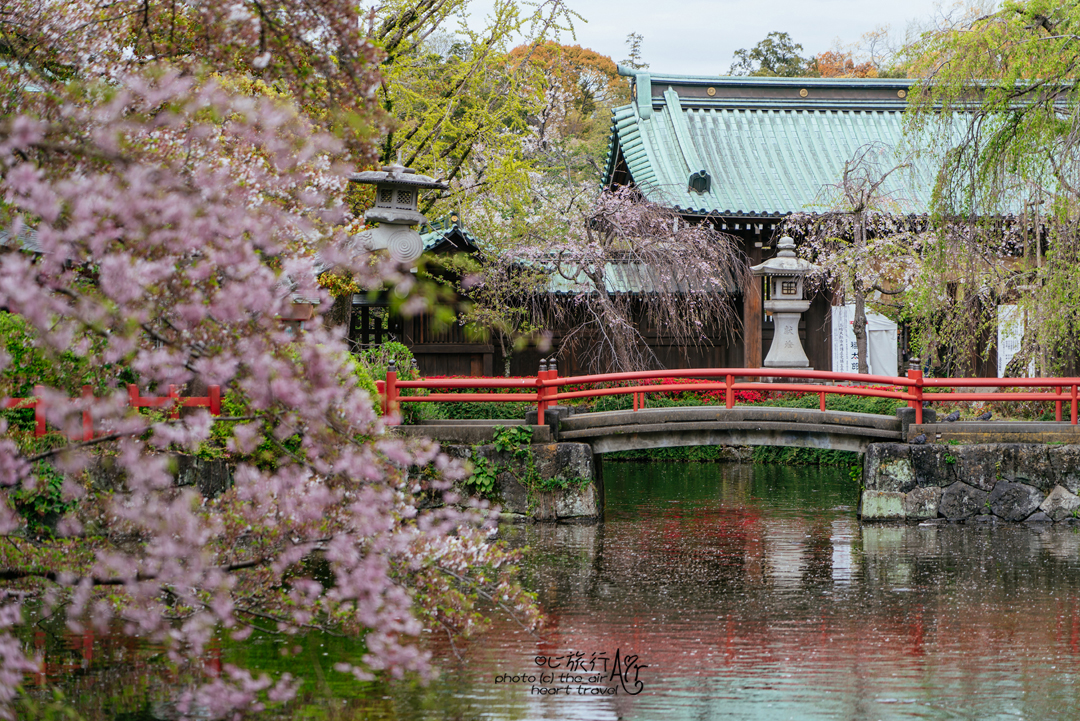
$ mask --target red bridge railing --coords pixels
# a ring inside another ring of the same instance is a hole
[[[384,396],[383,413],[389,417],[403,403],[446,402],[527,402],[537,404],[538,418],[543,419],[546,408],[563,400],[633,394],[635,411],[643,407],[646,394],[676,391],[723,391],[726,408],[734,408],[736,391],[772,391],[814,393],[820,397],[820,410],[825,411],[827,395],[854,395],[904,400],[914,409],[917,423],[922,423],[923,401],[1051,401],[1055,403],[1055,420],[1062,421],[1064,404],[1069,403],[1071,425],[1078,423],[1078,378],[924,378],[921,370],[909,370],[906,378],[826,371],[755,368],[663,370],[560,377],[557,370],[541,369],[535,378],[421,378],[417,380],[398,380],[395,371],[388,372],[386,381],[378,384]],[[688,382],[664,386],[639,384],[645,381],[666,378],[686,378]],[[569,386],[605,385],[624,382],[630,385],[579,390],[561,390]],[[402,395],[402,389],[421,389],[429,391],[428,395]],[[1007,393],[989,392],[1008,388],[1029,388],[1033,390]],[[497,389],[501,392],[430,392],[463,389],[483,391]],[[853,387],[842,383],[854,383],[879,387]],[[762,382],[766,377],[774,381]]]
[[[221,411],[220,386],[208,386],[208,396],[180,396],[175,385],[170,385],[168,395],[159,397],[141,396],[138,387],[129,383],[128,388],[128,407],[164,408],[169,410],[170,418],[179,418],[179,412],[181,407],[207,407],[214,416],[219,416]],[[16,409],[33,408],[35,412],[35,436],[44,436],[47,432],[45,413],[45,403],[41,386],[35,386],[35,397],[25,398],[0,398],[0,409]],[[94,433],[91,412],[87,409],[82,411],[82,432],[78,440],[93,441]],[[92,399],[94,395],[90,385],[83,385],[81,399]]]

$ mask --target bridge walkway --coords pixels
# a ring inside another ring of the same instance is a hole
[[[902,442],[901,422],[899,418],[871,414],[770,407],[738,407],[731,409],[714,406],[647,409],[576,414],[560,419],[558,440],[590,443],[595,453],[679,446],[723,445],[780,446],[802,447],[864,452],[870,442]]]

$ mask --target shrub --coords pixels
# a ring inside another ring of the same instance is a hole
[[[419,376],[413,369],[414,356],[404,344],[394,341],[390,341],[362,350],[356,357],[366,367],[372,378],[379,380],[385,380],[391,359],[396,362],[398,380],[414,380]]]
[[[353,356],[350,360],[350,365],[354,374],[357,386],[366,391],[367,391],[373,403],[378,404],[380,396],[376,384],[368,367]]]
[[[0,311],[0,355],[8,356],[8,364],[0,369],[0,397],[26,398],[34,396],[34,386],[39,384],[66,390],[71,395],[77,395],[83,384],[92,384],[97,392],[102,390],[102,376],[82,358],[69,350],[51,358],[39,345],[37,335],[23,318],[11,313]],[[14,428],[30,430],[34,428],[34,409],[0,410],[0,417],[5,417]]]

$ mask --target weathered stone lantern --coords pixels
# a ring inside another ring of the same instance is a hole
[[[810,301],[804,299],[804,277],[817,269],[813,263],[796,257],[794,240],[786,236],[777,243],[779,251],[775,257],[751,268],[753,275],[766,277],[769,287],[769,299],[764,304],[764,309],[773,315],[774,323],[774,333],[771,346],[763,364],[766,368],[810,368],[810,363],[802,346],[798,331],[800,316],[810,307]]]
[[[415,227],[428,221],[418,210],[418,198],[420,190],[448,188],[447,184],[416,172],[400,165],[392,165],[377,171],[367,171],[352,174],[349,179],[358,183],[375,185],[375,204],[365,212],[365,221],[369,223],[379,223],[378,227],[360,233],[358,239],[370,250],[388,250],[391,257],[398,262],[411,263],[418,259],[423,251],[423,242]]]

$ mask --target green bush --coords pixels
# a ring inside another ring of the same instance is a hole
[[[844,467],[862,463],[860,454],[852,451],[844,451],[827,449],[767,446],[758,446],[753,449],[753,463],[760,464],[799,465],[820,465]]]
[[[73,502],[64,500],[62,492],[63,476],[51,464],[41,461],[34,466],[35,486],[32,490],[23,487],[14,491],[11,496],[15,510],[27,521],[28,530],[35,535],[51,535],[61,517],[74,506]]]
[[[354,356],[350,358],[350,363],[355,379],[356,385],[367,392],[376,405],[380,402],[380,398],[375,381],[367,367]]]
[[[517,402],[437,402],[439,403],[407,404],[417,406],[435,406],[429,411],[439,413],[438,418],[455,419],[523,419],[528,411],[536,408],[535,403]]]
[[[108,364],[92,364],[71,350],[54,357],[39,348],[35,330],[19,315],[0,311],[0,355],[8,356],[9,362],[0,372],[0,397],[28,398],[33,396],[34,386],[39,384],[66,391],[72,397],[79,395],[83,385],[90,385],[96,395],[103,395],[109,382],[137,382],[133,371]],[[34,409],[0,410],[0,416],[7,419],[12,428],[27,430],[34,430]]]
[[[356,357],[366,367],[372,378],[379,380],[385,380],[388,368],[391,360],[395,360],[398,380],[415,380],[419,375],[413,369],[414,356],[406,346],[399,342],[389,341],[373,347],[362,350]]]
[[[684,446],[623,451],[604,455],[605,460],[634,461],[648,461],[653,462],[664,461],[687,462],[717,462],[725,459],[724,448],[720,446]]]

